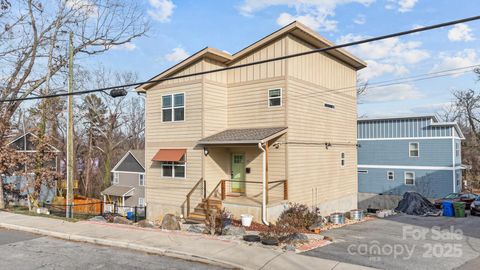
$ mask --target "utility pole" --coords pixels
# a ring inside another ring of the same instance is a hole
[[[73,177],[74,173],[73,142],[73,85],[73,32],[69,32],[69,58],[68,93],[70,94],[68,97],[68,119],[67,142],[67,179],[66,188],[67,186],[66,195],[66,218],[73,218]]]

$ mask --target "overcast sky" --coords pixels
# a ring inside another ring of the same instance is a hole
[[[298,20],[317,31],[326,38],[339,43],[395,32],[480,14],[480,6],[477,0],[245,0],[238,1],[217,0],[144,0],[145,15],[152,19],[152,30],[148,36],[119,47],[98,58],[88,60],[118,69],[133,70],[139,73],[140,79],[147,79],[207,46],[234,53],[294,20]],[[362,71],[359,75],[373,86],[378,82],[410,77],[418,75],[480,64],[480,21],[468,23],[422,33],[349,48],[348,50],[367,62],[369,67]],[[455,89],[480,88],[472,72],[466,69],[459,69],[457,75],[425,80],[411,81],[403,80],[401,84],[371,88],[361,100],[359,107],[359,115],[375,116],[405,114],[422,114],[435,112],[451,101],[451,92]]]

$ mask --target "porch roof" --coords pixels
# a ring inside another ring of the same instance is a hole
[[[129,195],[127,194],[129,193],[135,189],[135,188],[130,186],[116,185],[112,185],[101,192],[102,195],[117,196],[121,197],[122,196],[129,196],[133,195],[133,193]]]
[[[288,127],[270,127],[266,128],[257,128],[235,129],[228,129],[219,133],[209,136],[198,141],[198,143],[203,145],[208,144],[243,144],[262,143],[286,133]]]

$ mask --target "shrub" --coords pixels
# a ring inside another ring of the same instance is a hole
[[[216,234],[221,235],[227,219],[231,219],[233,216],[231,213],[223,208],[224,209],[216,210],[211,210],[205,222],[207,231],[212,235]]]
[[[277,225],[284,227],[292,227],[297,229],[308,230],[309,227],[317,222],[319,218],[319,212],[318,208],[311,208],[304,204],[290,203],[289,208],[283,211],[279,217],[277,221]]]

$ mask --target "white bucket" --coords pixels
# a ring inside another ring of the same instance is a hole
[[[253,216],[251,215],[246,214],[242,214],[241,217],[242,226],[246,227],[250,227],[253,219]]]

